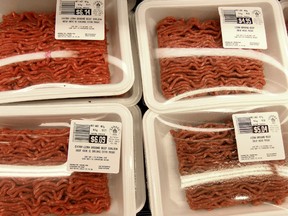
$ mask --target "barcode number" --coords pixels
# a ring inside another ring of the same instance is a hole
[[[76,8],[75,2],[77,1],[75,0],[62,0],[60,4],[60,14],[63,15],[84,15],[88,16],[92,15],[92,11],[91,8]]]
[[[73,130],[74,137],[73,137],[74,139],[73,140],[77,142],[89,142],[90,130],[90,125],[76,124],[74,126],[74,132]]]
[[[234,10],[223,10],[224,20],[224,22],[229,23],[237,23],[236,11]]]
[[[60,14],[63,15],[74,15],[75,11],[75,4],[76,0],[71,0],[73,1],[69,0],[69,1],[62,0],[60,4]]]
[[[252,126],[250,117],[241,117],[237,118],[237,121],[239,129],[240,134],[247,133],[253,133],[253,128]]]

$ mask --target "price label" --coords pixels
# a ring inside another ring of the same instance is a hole
[[[67,168],[69,171],[90,172],[115,173],[119,172],[120,159],[121,141],[121,131],[122,125],[120,122],[96,121],[76,120],[72,120],[71,124],[68,154]]]
[[[75,15],[79,15],[83,16],[81,15],[86,16],[84,15],[88,16],[91,16],[92,14],[92,10],[90,9],[78,8],[76,9],[75,10]]]
[[[105,40],[105,25],[104,21],[105,11],[105,0],[57,0],[56,14],[55,33],[55,38],[63,40]]]
[[[89,135],[89,143],[102,144],[107,144],[107,136],[105,135]]]
[[[252,127],[253,133],[258,133],[256,134],[265,133],[269,133],[269,126],[267,125],[255,125],[253,126]]]
[[[237,17],[237,24],[241,24],[252,25],[253,23],[253,21],[251,17]]]
[[[277,112],[264,112],[262,113],[255,113],[235,114],[232,116],[234,125],[237,145],[238,155],[240,162],[256,162],[260,161],[281,160],[285,159],[285,153],[279,117]]]
[[[240,48],[263,49],[267,49],[267,43],[266,34],[263,15],[262,9],[259,7],[219,7],[218,9],[220,17],[221,29],[223,45],[224,48]]]

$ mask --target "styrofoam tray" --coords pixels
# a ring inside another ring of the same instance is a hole
[[[288,196],[284,203],[278,206],[270,203],[265,203],[257,206],[247,205],[242,205],[212,210],[211,211],[201,210],[191,210],[186,201],[185,191],[181,188],[179,171],[175,145],[172,137],[169,132],[173,128],[170,124],[182,124],[212,122],[223,122],[223,120],[235,113],[256,112],[262,112],[273,111],[278,112],[281,124],[284,143],[287,159],[288,149],[288,106],[280,105],[276,106],[258,107],[242,109],[228,109],[204,111],[193,111],[184,113],[157,114],[152,111],[147,111],[143,118],[144,146],[146,159],[147,185],[152,215],[163,216],[181,215],[186,216],[190,215],[205,216],[211,215],[218,216],[262,216],[287,215],[288,209]]]
[[[143,207],[145,203],[146,199],[146,188],[144,172],[144,154],[143,144],[142,127],[142,114],[140,109],[138,106],[134,106],[129,108],[133,118],[134,133],[133,136],[134,143],[135,159],[135,179],[136,207],[138,213]]]
[[[64,123],[69,124],[72,119],[84,119],[88,120],[111,121],[122,122],[122,140],[120,164],[120,170],[118,174],[109,174],[109,189],[112,203],[109,211],[100,215],[136,215],[136,210],[134,163],[135,160],[134,155],[133,138],[131,132],[133,129],[133,119],[130,111],[124,106],[117,104],[99,104],[86,106],[76,105],[72,107],[63,105],[55,106],[29,106],[25,107],[17,106],[0,106],[0,126],[5,127],[30,128],[34,128],[44,123],[47,125],[55,125],[58,123],[62,125]],[[49,166],[34,173],[34,176],[41,175],[42,171],[47,173],[52,170],[56,175],[60,173],[65,173],[65,166],[61,165],[62,166]],[[13,166],[9,166],[9,170],[4,171],[5,165],[0,166],[2,171],[0,175],[3,175],[10,172],[10,177],[13,172],[17,175],[22,172],[22,176],[25,176],[26,169],[21,170],[21,167]]]
[[[138,55],[137,43],[135,21],[134,13],[130,13],[129,15],[131,38],[132,51],[133,55],[133,60],[135,71],[135,78],[134,83],[132,87],[129,91],[122,95],[113,96],[107,97],[100,97],[94,98],[96,97],[83,98],[55,99],[36,101],[20,102],[16,102],[12,105],[31,105],[36,104],[34,105],[39,105],[39,101],[42,105],[46,104],[49,105],[74,104],[107,103],[118,103],[123,105],[127,107],[132,107],[136,105],[140,100],[142,96],[142,84],[140,70],[140,65]]]
[[[108,54],[113,57],[115,57],[120,60],[120,67],[109,64],[111,79],[111,84],[93,85],[88,85],[86,86],[82,85],[60,84],[45,84],[37,85],[18,90],[0,92],[0,103],[16,102],[21,101],[38,100],[51,99],[66,98],[91,97],[120,95],[129,91],[134,83],[134,69],[131,49],[128,14],[127,1],[115,0],[106,2],[105,7],[105,13],[106,23],[109,30],[107,37],[108,43]],[[34,0],[28,0],[24,2],[20,0],[13,0],[8,3],[6,2],[0,2],[0,17],[13,11],[18,12],[32,11],[39,12],[51,12],[56,10],[56,0],[41,2]],[[120,28],[119,26],[125,26],[124,28]]]
[[[287,66],[286,33],[283,27],[284,26],[282,10],[279,2],[272,0],[248,0],[242,1],[232,0],[234,1],[222,0],[216,2],[212,0],[205,1],[195,0],[191,1],[185,0],[172,1],[168,0],[161,0],[153,1],[143,1],[137,8],[135,12],[138,41],[141,69],[143,85],[143,91],[145,102],[150,109],[158,113],[170,112],[176,110],[180,111],[188,108],[198,110],[204,107],[221,107],[224,103],[239,104],[239,100],[243,105],[256,104],[265,104],[272,100],[278,100],[278,95],[287,95],[288,84],[287,81]],[[219,18],[218,9],[221,6],[261,7],[264,14],[264,20],[266,31],[268,49],[262,52],[271,57],[285,68],[279,69],[268,64],[270,63],[264,63],[264,71],[266,82],[262,94],[229,95],[200,97],[191,99],[181,100],[178,98],[166,99],[162,93],[160,83],[160,71],[158,59],[156,55],[156,51],[158,47],[157,43],[156,26],[159,21],[168,16],[173,16],[179,18],[186,18],[195,17],[201,20],[210,19],[215,19]]]

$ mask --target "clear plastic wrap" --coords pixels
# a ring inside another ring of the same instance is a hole
[[[109,60],[108,54],[107,31],[104,40],[59,40],[55,39],[55,12],[46,13],[36,12],[26,12],[20,13],[12,12],[2,16],[2,20],[0,24],[1,32],[1,45],[0,54],[1,76],[0,91],[11,91],[30,87],[30,89],[43,87],[47,84],[53,84],[60,85],[69,84],[86,85],[109,84],[111,79],[107,59]]]
[[[233,127],[232,118],[231,121],[226,123],[214,123],[214,122],[202,124],[188,130],[172,130],[170,131],[176,146],[179,170],[181,182],[181,187],[185,189],[187,201],[191,209],[205,209],[209,210],[243,204],[259,205],[268,202],[279,205],[283,203],[288,195],[288,190],[287,186],[288,180],[286,176],[282,177],[282,173],[277,169],[287,169],[287,162],[284,160],[261,162],[240,163],[238,158],[235,131]]]
[[[68,147],[70,128],[68,123],[68,127],[64,128],[46,128],[40,127],[36,129],[22,129],[4,128],[0,128],[0,164],[15,165],[57,165],[64,164],[67,160],[68,151]]]
[[[0,209],[3,215],[17,215],[20,213],[23,215],[46,215],[50,214],[59,215],[80,215],[84,213],[100,214],[109,210],[111,203],[108,184],[108,175],[101,173],[73,173],[69,176],[39,177],[0,177],[1,193],[1,204]]]
[[[193,94],[194,97],[214,95],[236,94],[245,93],[245,86],[247,92],[252,91],[260,92],[266,83],[263,71],[263,64],[261,61],[252,59],[247,53],[245,54],[251,58],[237,57],[238,51],[234,50],[235,56],[224,56],[233,53],[233,51],[229,50],[221,56],[213,56],[221,54],[222,42],[222,37],[220,23],[220,19],[210,19],[201,21],[193,17],[186,19],[173,17],[169,16],[158,22],[156,27],[157,31],[158,45],[159,48],[158,53],[160,65],[161,87],[163,95],[168,99],[182,94],[186,92],[206,89],[206,91],[198,91],[198,94]],[[204,50],[212,56],[201,56],[203,48],[209,48]],[[199,48],[191,51],[191,58],[187,50],[190,48]],[[222,90],[222,87],[226,87],[227,90]],[[182,52],[186,50],[187,56]],[[237,92],[237,87],[241,87]],[[229,92],[229,86],[232,89]],[[209,87],[211,91],[208,91]]]

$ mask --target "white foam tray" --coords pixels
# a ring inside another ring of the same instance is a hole
[[[111,84],[93,85],[75,85],[67,84],[68,85],[61,84],[37,85],[20,90],[16,90],[0,92],[0,103],[50,99],[66,98],[89,97],[110,96],[123,94],[127,92],[131,89],[134,82],[134,68],[131,48],[128,15],[127,1],[117,0],[106,1],[105,7],[106,19],[106,23],[109,30],[107,37],[108,43],[108,54],[121,60],[121,63],[125,70],[123,70],[110,64]],[[11,12],[23,12],[27,11],[42,12],[51,12],[56,10],[56,0],[46,1],[28,0],[24,1],[18,0],[12,0],[8,2],[6,1],[0,1],[0,21],[2,16]]]
[[[146,200],[146,187],[144,171],[144,155],[143,142],[142,121],[142,114],[140,109],[138,106],[134,106],[129,108],[133,118],[134,133],[133,134],[135,157],[135,179],[136,207],[138,213],[141,210],[145,204]]]
[[[136,105],[140,100],[142,96],[142,85],[140,67],[138,51],[137,46],[136,29],[135,24],[135,18],[134,13],[129,13],[129,21],[131,36],[131,41],[133,57],[133,61],[135,70],[135,79],[134,83],[132,87],[129,91],[122,95],[106,97],[91,97],[87,98],[61,99],[55,99],[36,101],[20,102],[16,102],[12,105],[35,105],[40,104],[44,105],[45,104],[49,105],[74,104],[107,103],[118,103],[123,105],[127,107],[132,107]]]
[[[287,76],[288,74],[286,69],[288,65],[286,33],[283,27],[284,24],[282,11],[280,3],[274,0],[224,0],[218,1],[208,0],[204,1],[200,0],[180,0],[176,1],[166,0],[148,0],[142,2],[137,8],[135,13],[138,41],[139,52],[143,85],[143,92],[145,102],[150,109],[158,113],[164,113],[171,112],[176,110],[181,111],[188,108],[196,110],[200,110],[204,107],[211,107],[209,108],[221,107],[226,103],[246,106],[252,104],[257,105],[269,103],[274,100],[280,102],[279,98],[287,96],[288,87]],[[266,83],[263,94],[228,95],[203,97],[184,100],[176,100],[173,98],[168,100],[163,96],[160,85],[160,74],[159,63],[155,53],[158,47],[157,42],[156,26],[159,21],[168,16],[173,16],[185,19],[191,17],[195,17],[201,20],[219,18],[218,11],[219,6],[261,7],[263,11],[267,39],[268,49],[263,51],[263,53],[273,58],[285,68],[279,69],[272,66],[268,63],[264,63],[264,72]]]
[[[169,132],[173,127],[165,122],[176,124],[212,122],[220,122],[237,112],[261,112],[274,111],[278,112],[282,127],[282,131],[286,154],[286,159],[288,155],[288,105],[280,105],[276,106],[271,106],[254,108],[238,109],[228,109],[205,111],[194,111],[183,113],[158,114],[150,110],[146,112],[143,118],[144,146],[146,161],[147,185],[152,215],[163,216],[172,216],[177,215],[188,216],[192,215],[203,216],[261,216],[287,215],[288,209],[288,197],[283,204],[279,206],[267,203],[258,206],[246,205],[242,205],[214,210],[210,211],[202,210],[195,211],[190,209],[186,201],[185,191],[181,189],[180,178],[178,167],[178,163],[175,145],[172,137]]]
[[[120,215],[124,216],[129,215],[136,215],[136,213],[143,203],[142,198],[137,201],[138,205],[136,209],[135,183],[134,162],[137,167],[141,166],[141,161],[137,159],[137,161],[135,160],[134,153],[140,151],[141,145],[134,149],[133,144],[133,122],[133,118],[131,112],[127,108],[122,105],[116,104],[99,104],[95,105],[83,106],[79,105],[69,106],[62,105],[40,106],[28,106],[24,107],[18,106],[0,106],[0,127],[5,127],[34,128],[44,123],[47,125],[68,124],[70,123],[71,119],[84,119],[104,121],[113,121],[122,122],[122,140],[120,164],[120,172],[117,174],[109,174],[109,189],[112,203],[109,211],[99,215]],[[22,176],[25,176],[26,169],[16,166],[8,166],[10,170],[5,169],[5,165],[1,165],[0,168],[0,175],[8,174],[10,177],[13,173],[18,176],[22,171]],[[35,175],[41,175],[41,172],[48,173],[50,169],[56,173],[63,173],[65,169],[65,165],[51,167],[39,170]],[[136,175],[137,182],[136,185],[139,185],[138,181],[141,182],[141,171],[139,175]],[[136,114],[134,109],[133,113]]]

